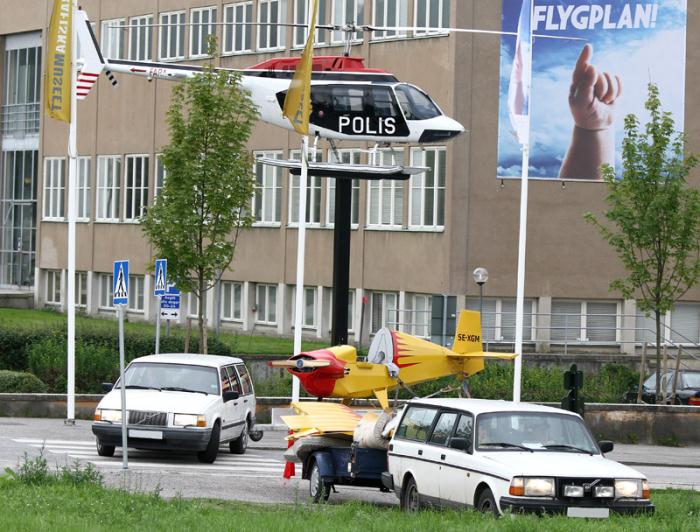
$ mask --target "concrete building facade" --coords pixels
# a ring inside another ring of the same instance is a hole
[[[430,179],[357,183],[353,196],[350,337],[367,336],[382,325],[395,323],[408,332],[424,336],[437,335],[436,308],[449,295],[455,307],[479,308],[479,290],[470,273],[477,267],[486,267],[491,275],[484,289],[484,336],[492,342],[513,342],[514,332],[520,181],[496,179],[500,41],[498,36],[418,32],[385,36],[365,32],[353,46],[352,55],[363,56],[368,67],[382,68],[428,92],[446,113],[466,126],[466,133],[447,143],[428,146],[399,146],[380,152],[381,161],[401,160],[432,167]],[[172,83],[121,75],[116,89],[104,77],[78,109],[79,169],[76,302],[89,314],[112,315],[111,276],[113,260],[129,258],[132,278],[129,314],[135,318],[153,319],[155,306],[147,265],[154,257],[137,217],[152,202],[165,176],[157,156],[169,139],[165,119]],[[0,86],[2,90],[2,178],[0,254],[0,286],[32,288],[37,306],[65,306],[67,235],[67,125],[45,117],[41,102],[45,42],[52,1],[3,0],[0,21]],[[587,211],[603,212],[605,189],[600,183],[548,181],[530,182],[526,275],[526,343],[543,351],[560,344],[601,345],[631,353],[647,335],[651,323],[637,313],[635,302],[608,291],[609,282],[624,271],[619,261],[582,214]],[[241,69],[271,58],[299,54],[305,37],[295,29],[235,25],[235,22],[305,21],[307,0],[83,0],[80,5],[87,11],[106,57],[201,63],[206,34],[216,32],[222,53],[211,60],[218,66]],[[211,318],[218,303],[224,328],[289,335],[292,330],[297,241],[298,183],[284,171],[258,165],[255,201],[262,205],[256,223],[240,237],[233,266],[224,274],[220,297],[207,300]],[[443,27],[500,29],[502,2],[487,0],[321,0],[321,21],[414,25],[427,9]],[[310,181],[303,320],[307,337],[329,338],[332,294],[333,180],[316,178]],[[699,145],[700,59],[694,42],[700,40],[700,5],[688,5],[685,124],[692,149]],[[666,339],[678,343],[700,343],[700,289],[694,288],[666,317]],[[298,135],[260,123],[249,141],[253,152],[290,158],[298,148]],[[342,54],[342,36],[327,31],[319,35],[316,55]],[[367,161],[367,143],[339,144],[346,160]],[[328,143],[319,142],[322,160],[331,158]],[[194,314],[197,302],[192,297],[188,311]],[[183,24],[156,29],[149,24]],[[144,28],[112,29],[142,23]]]

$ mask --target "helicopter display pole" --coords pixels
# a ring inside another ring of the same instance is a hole
[[[522,347],[523,339],[525,267],[528,199],[530,133],[532,59],[532,31],[533,9],[532,0],[523,0],[518,26],[518,33],[509,90],[509,108],[513,125],[522,148],[520,212],[519,227],[519,243],[517,275],[515,350],[517,356],[514,361],[513,401],[520,402],[521,396],[522,363],[523,353]]]

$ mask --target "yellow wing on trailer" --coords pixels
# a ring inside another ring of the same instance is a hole
[[[290,403],[297,415],[281,416],[283,421],[293,433],[289,435],[286,439],[296,439],[310,435],[341,435],[352,436],[361,416],[348,407],[338,403],[311,401],[303,401]]]

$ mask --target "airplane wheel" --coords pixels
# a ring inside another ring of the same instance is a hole
[[[400,504],[401,502],[401,509],[408,513],[420,510],[420,497],[415,480],[411,476],[402,490]]]
[[[311,500],[315,503],[326,502],[330,496],[331,484],[324,482],[318,465],[314,460],[310,476],[310,485],[309,487]]]

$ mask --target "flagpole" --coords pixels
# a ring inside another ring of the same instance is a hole
[[[77,138],[77,101],[76,94],[77,72],[77,28],[75,22],[75,15],[77,8],[77,0],[71,0],[71,68],[70,72],[71,80],[71,114],[69,128],[68,153],[69,157],[68,180],[68,233],[67,308],[67,414],[66,424],[75,424],[75,280],[76,228],[76,202]]]
[[[299,186],[299,210],[298,231],[296,288],[295,307],[294,340],[293,351],[294,355],[298,355],[301,351],[302,331],[302,314],[304,295],[304,277],[305,263],[306,203],[308,172],[308,137],[302,134],[301,155],[302,162]],[[300,385],[298,377],[293,376],[292,389],[292,402],[299,401]]]
[[[521,398],[522,365],[523,349],[524,301],[525,269],[528,201],[529,177],[530,118],[532,110],[531,90],[533,35],[532,27],[533,17],[533,3],[530,4],[529,44],[523,66],[523,79],[525,83],[524,91],[527,96],[526,130],[525,141],[522,148],[520,212],[519,227],[519,241],[517,275],[515,351],[518,355],[514,361],[513,402],[520,402]]]

